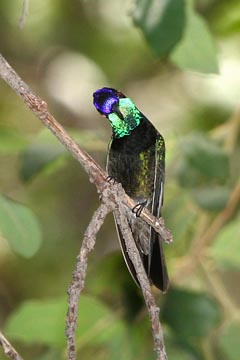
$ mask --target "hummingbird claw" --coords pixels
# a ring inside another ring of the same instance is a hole
[[[140,217],[142,211],[146,205],[147,203],[147,201],[145,201],[140,203],[139,203],[133,207],[132,212],[137,216],[135,217]]]
[[[117,181],[116,180],[114,177],[109,175],[108,177],[107,175],[106,181],[109,183],[114,185]]]

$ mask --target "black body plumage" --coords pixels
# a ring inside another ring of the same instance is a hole
[[[164,182],[165,172],[165,148],[164,139],[151,123],[136,107],[134,103],[120,92],[113,89],[104,88],[94,92],[94,104],[98,111],[109,119],[113,129],[113,135],[109,147],[107,163],[107,173],[122,185],[127,194],[140,204],[144,204],[156,217],[160,216],[163,199]],[[135,215],[131,210],[127,210],[126,215],[136,244],[140,254],[148,277],[152,284],[165,293],[169,284],[161,237],[155,231],[140,218]],[[128,268],[136,283],[138,282],[135,270],[126,250],[126,246],[119,227],[117,226],[118,233],[123,254]]]

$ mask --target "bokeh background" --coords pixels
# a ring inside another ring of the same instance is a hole
[[[134,100],[165,138],[167,150],[167,167],[163,215],[174,236],[173,245],[164,245],[171,283],[170,291],[164,295],[156,292],[169,360],[234,360],[240,358],[239,338],[240,330],[240,224],[239,209],[240,187],[240,144],[239,140],[240,118],[240,5],[238,0],[157,1],[51,0],[29,0],[29,12],[22,30],[18,25],[22,10],[22,0],[0,1],[0,38],[1,52],[22,78],[48,103],[50,111],[81,145],[104,167],[111,130],[109,124],[92,107],[92,94],[98,87],[107,86],[118,88]],[[99,201],[96,191],[79,165],[63,148],[6,84],[0,83],[0,326],[25,359],[50,360],[66,359],[66,342],[64,333],[67,297],[66,292],[69,285],[84,232]],[[148,360],[155,359],[149,321],[140,291],[133,282],[123,262],[112,218],[110,215],[98,235],[96,247],[90,256],[86,286],[80,302],[77,341],[79,359],[100,359]],[[0,359],[5,358],[0,348]]]

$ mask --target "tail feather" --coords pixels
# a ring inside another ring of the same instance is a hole
[[[163,249],[162,240],[159,235],[160,234],[155,233],[155,241],[153,242],[151,258],[150,272],[149,277],[154,285],[158,288],[163,292],[167,292],[169,285],[169,281],[167,269]]]
[[[139,251],[142,259],[143,265],[150,282],[163,292],[167,291],[169,284],[169,280],[166,265],[162,244],[162,241],[159,236],[155,231],[152,238],[153,242],[151,248],[151,254],[146,255]],[[121,231],[118,225],[116,224],[119,239],[121,248],[125,262],[132,277],[136,284],[140,286],[136,273],[134,266],[128,254],[124,239],[122,235]]]

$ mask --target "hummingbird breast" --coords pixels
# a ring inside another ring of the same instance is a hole
[[[122,138],[113,138],[110,144],[107,165],[107,170],[110,176],[111,176],[121,183],[127,194],[135,200],[139,202],[150,200],[153,192],[155,168],[155,147],[157,134],[158,134],[156,130],[150,122],[142,122],[139,126],[134,129],[131,134]]]
[[[151,123],[146,121],[133,130],[131,134],[119,139],[113,138],[110,144],[107,168],[108,174],[121,183],[124,189],[129,196],[134,199],[136,203],[143,203],[152,213],[152,204],[154,188],[155,172],[155,164],[156,138],[158,134],[156,130]],[[145,255],[149,254],[150,250],[150,226],[145,223],[141,218],[136,217],[130,209],[126,209],[126,213],[134,238],[139,249]]]

